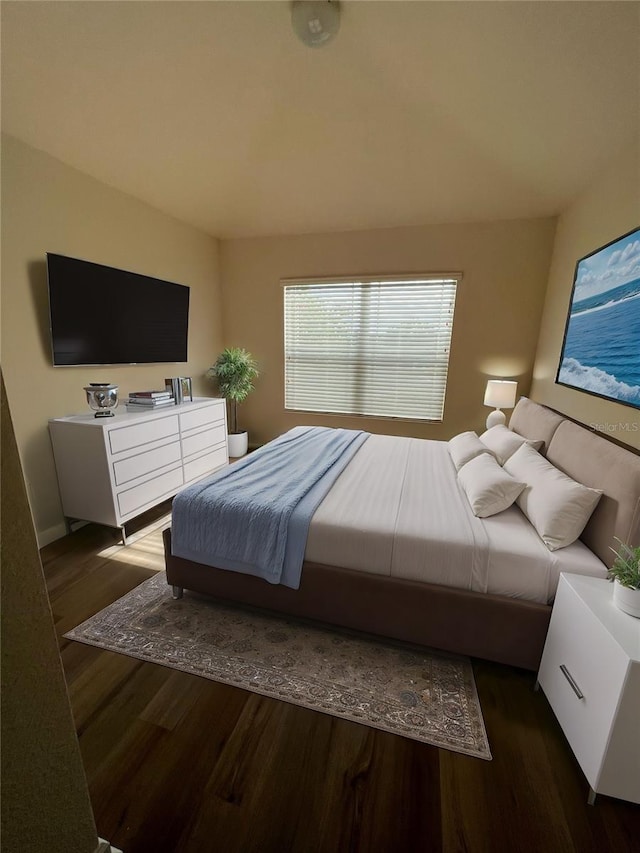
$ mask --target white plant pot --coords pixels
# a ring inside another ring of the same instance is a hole
[[[613,600],[615,605],[621,610],[628,614],[640,619],[640,589],[633,589],[623,586],[616,580],[614,580]]]
[[[228,434],[228,444],[229,456],[232,458],[238,458],[247,454],[248,448],[248,432],[241,432],[243,433]]]

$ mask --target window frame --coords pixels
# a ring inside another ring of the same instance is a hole
[[[283,296],[282,320],[283,324],[283,392],[285,412],[327,416],[338,418],[364,418],[374,420],[385,420],[432,424],[443,423],[445,414],[446,397],[453,343],[453,327],[455,320],[455,310],[463,277],[461,272],[448,272],[439,272],[374,275],[329,276],[284,278],[280,280]],[[453,283],[455,287],[452,303],[451,335],[449,341],[442,399],[442,417],[422,417],[407,415],[373,414],[354,412],[339,412],[322,409],[290,408],[287,404],[287,288],[294,286],[350,285],[418,283]]]

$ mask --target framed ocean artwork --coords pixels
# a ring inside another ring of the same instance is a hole
[[[594,251],[577,262],[556,383],[640,409],[640,227]]]

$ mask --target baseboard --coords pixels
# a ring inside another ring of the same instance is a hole
[[[41,549],[52,542],[64,537],[69,533],[64,522],[39,532],[37,534],[38,549]],[[70,526],[72,531],[79,529],[87,524],[89,522],[81,521],[73,522]]]
[[[67,530],[64,523],[60,523],[43,531],[39,531],[37,534],[38,547],[41,549],[52,542],[67,535]]]
[[[124,853],[119,849],[114,847],[108,842],[103,839],[98,838],[98,845],[94,853]]]

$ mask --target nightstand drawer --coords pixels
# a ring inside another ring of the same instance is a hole
[[[595,787],[627,670],[627,657],[611,635],[570,586],[562,585],[559,589],[545,645],[539,673],[539,681],[590,784]]]

